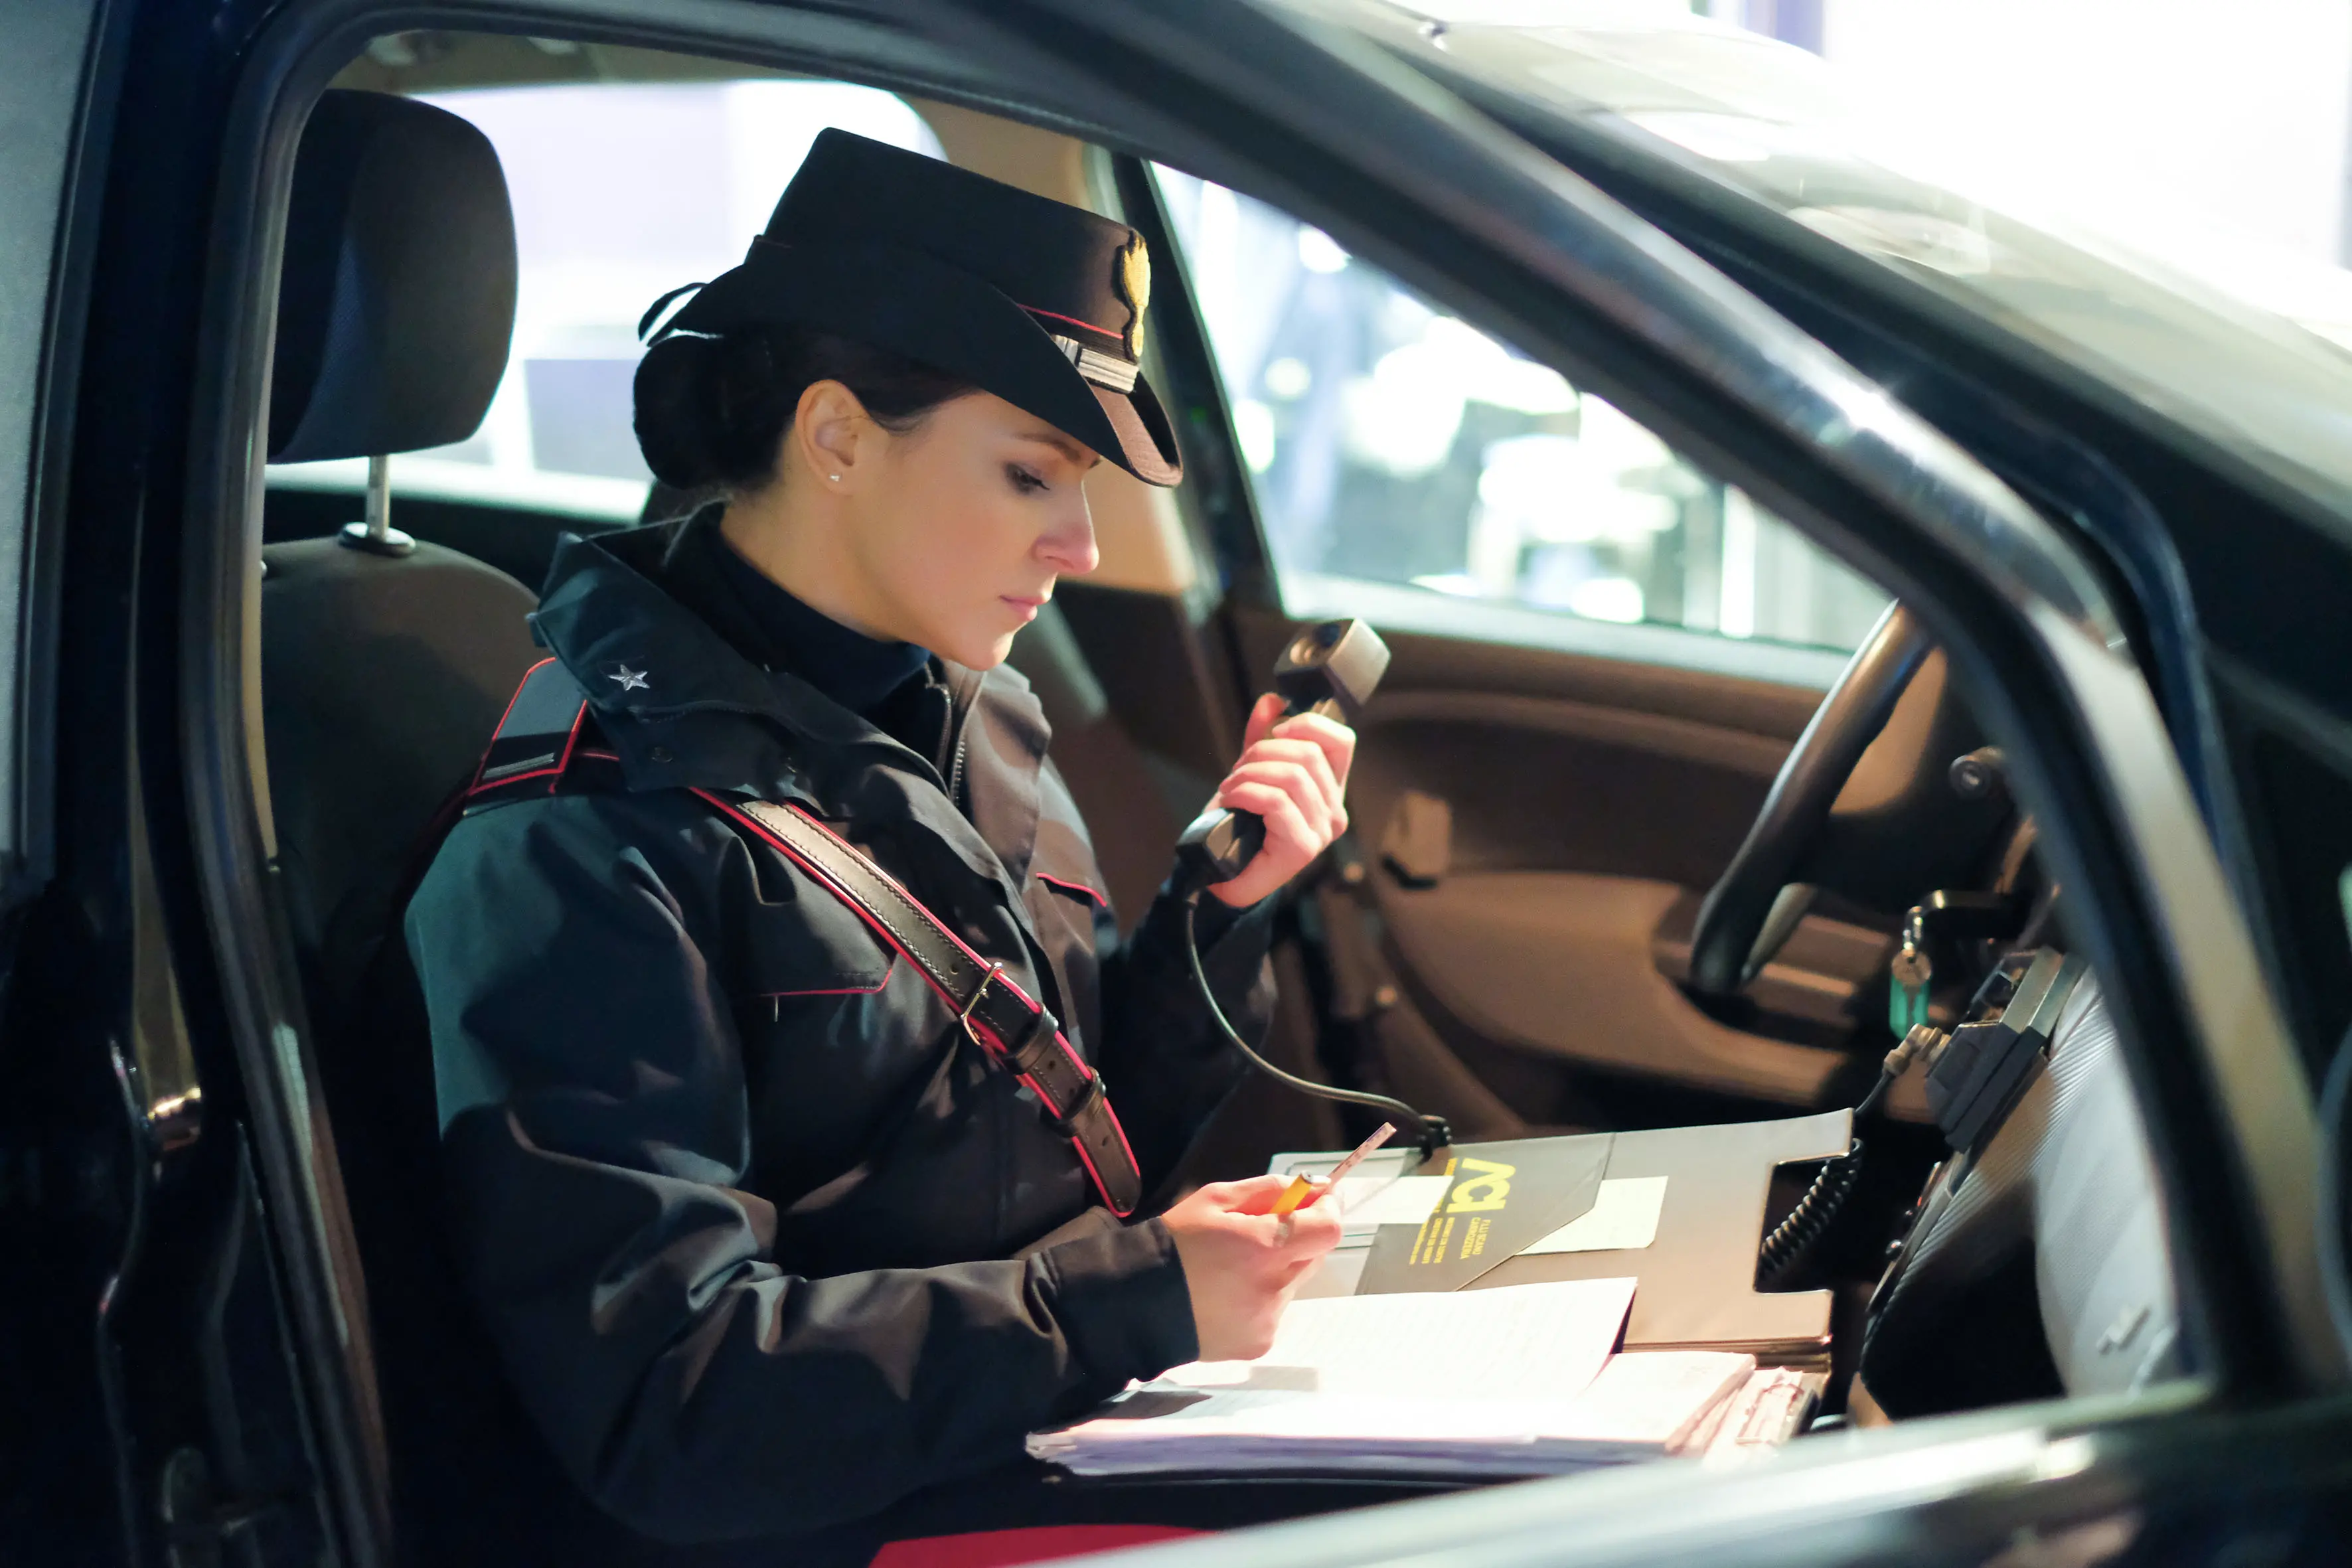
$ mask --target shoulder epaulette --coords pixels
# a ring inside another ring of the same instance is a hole
[[[610,791],[622,786],[619,760],[604,737],[579,683],[559,660],[550,658],[527,671],[486,751],[464,805],[467,814],[516,799],[561,794]]]

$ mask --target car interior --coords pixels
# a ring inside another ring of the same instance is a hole
[[[1956,1153],[1915,1070],[1896,1083],[1824,1215],[1821,1163],[1781,1167],[1759,1236],[1803,1220],[1810,1247],[1755,1289],[1834,1293],[1834,1331],[1822,1424],[1911,1418],[2024,1399],[2126,1392],[2193,1373],[2156,1173],[2097,977],[2069,963],[2066,907],[1962,690],[1904,613],[1865,590],[1856,627],[1825,647],[1737,637],[1685,615],[1675,631],[1521,606],[1480,621],[1458,591],[1396,583],[1350,599],[1343,539],[1311,582],[1265,543],[1268,489],[1248,447],[1255,395],[1208,341],[1210,279],[1187,268],[1176,179],[1018,116],[906,98],[941,157],[1135,223],[1162,258],[1152,374],[1180,409],[1192,481],[1171,497],[1106,470],[1088,483],[1105,568],[1063,586],[1011,657],[1038,692],[1122,917],[1139,916],[1239,732],[1238,715],[1302,620],[1356,612],[1380,626],[1394,659],[1360,726],[1349,837],[1283,914],[1275,959],[1282,999],[1266,1054],[1288,1071],[1397,1096],[1448,1119],[1459,1142],[1754,1121],[1854,1106],[1873,1087],[1906,1017],[1942,1033],[2028,1009],[2033,1051],[1980,1141]],[[465,118],[468,93],[604,89],[641,107],[698,83],[793,80],[772,71],[613,46],[436,32],[383,40],[341,74],[308,119],[288,211],[268,410],[259,634],[268,785],[282,897],[377,1319],[391,1317],[429,1231],[433,1121],[429,1060],[393,1052],[356,1005],[432,834],[538,651],[525,618],[559,536],[629,525],[604,488],[590,509],[555,485],[541,497],[404,489],[403,458],[467,443],[517,376],[518,223],[538,199]],[[1256,1173],[1277,1151],[1348,1147],[1370,1123],[1255,1079],[1218,1115],[1181,1174],[1190,1183]],[[433,1413],[397,1397],[417,1344],[387,1333],[376,1348],[395,1466],[433,1441]],[[647,484],[638,517],[671,517],[696,500]]]

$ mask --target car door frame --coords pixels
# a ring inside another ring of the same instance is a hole
[[[1438,89],[1356,40],[1241,1],[898,0],[813,12],[710,0],[526,2],[468,6],[466,24],[617,39],[787,65],[1027,114],[1115,148],[1148,153],[1276,202],[1475,321],[1558,363],[1916,605],[1993,723],[2018,742],[2021,789],[2072,832],[2054,846],[2058,873],[2084,893],[2092,956],[2115,984],[2168,1181],[2168,1197],[2215,1382],[2243,1392],[2336,1386],[2343,1358],[2306,1264],[2315,1140],[2308,1092],[2146,685],[2119,656],[2116,616],[2072,548],[1979,466],[1691,254]],[[263,393],[277,234],[303,104],[374,30],[452,16],[351,0],[274,11],[242,39],[212,214],[184,489],[181,731],[194,851],[225,1019],[254,1089],[280,1244],[291,1246],[306,1355],[330,1362],[321,1416],[347,1432],[364,1421],[353,1352],[322,1333],[360,1298],[333,1187],[331,1144],[273,891],[246,639],[262,466],[246,436]]]
[[[288,1216],[261,1189],[243,1075],[219,1030],[182,787],[178,686],[180,489],[199,314],[196,299],[220,98],[234,35],[203,8],[100,0],[36,8],[52,47],[12,52],[9,65],[43,72],[39,88],[11,101],[19,117],[53,116],[16,147],[26,165],[14,198],[49,205],[50,235],[17,237],[47,258],[11,279],[46,292],[10,318],[41,358],[16,378],[32,399],[11,708],[10,937],[22,936],[22,960],[5,978],[10,1100],[0,1134],[0,1235],[16,1264],[4,1313],[11,1365],[8,1507],[0,1512],[0,1554],[46,1553],[62,1542],[131,1563],[218,1551],[229,1539],[314,1560],[331,1539],[311,1421],[271,1220]],[[337,1556],[371,1562],[364,1531]],[[39,163],[59,151],[53,182]]]

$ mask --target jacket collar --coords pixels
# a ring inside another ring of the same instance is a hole
[[[737,652],[719,634],[666,591],[656,579],[687,529],[712,525],[709,512],[589,539],[566,533],[558,545],[533,626],[540,638],[580,680],[600,717],[657,721],[697,712],[729,711],[769,718],[796,735],[831,743],[892,742],[881,731],[790,672],[762,670]]]
[[[566,533],[559,542],[532,629],[580,683],[617,754],[630,790],[691,786],[805,801],[823,815],[846,816],[852,807],[882,808],[930,826],[977,874],[1003,883],[1017,909],[1034,844],[1038,812],[1037,776],[1051,732],[1025,679],[1006,665],[983,673],[947,664],[974,757],[969,785],[972,819],[957,809],[933,763],[789,671],[763,671],[662,586],[664,566],[686,529],[717,525],[714,512],[587,538]]]

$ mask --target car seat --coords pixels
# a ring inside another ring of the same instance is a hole
[[[515,580],[454,552],[409,541],[389,526],[383,463],[371,461],[370,526],[264,549],[261,595],[262,710],[278,868],[363,1270],[393,1480],[398,1560],[487,1563],[522,1541],[521,1498],[558,1495],[562,1482],[504,1393],[494,1356],[465,1312],[439,1237],[436,1109],[423,1011],[404,990],[367,984],[394,927],[405,872],[439,806],[465,782],[535,652],[525,619],[535,598]],[[278,461],[382,457],[462,439],[478,426],[505,369],[518,277],[512,216],[497,155],[478,130],[454,114],[393,96],[330,90],[311,110],[298,157],[280,275],[268,451]]]
[[[266,547],[262,615],[263,710],[274,822],[289,916],[314,1012],[331,1018],[381,931],[407,855],[437,805],[467,775],[535,653],[525,620],[535,596],[509,576],[451,550],[414,542],[389,527],[383,457],[460,440],[478,427],[506,366],[518,269],[511,213],[495,151],[467,121],[429,106],[383,95],[332,90],[322,97],[305,129],[289,211],[273,365],[269,455],[276,461],[370,458],[372,522],[335,536]]]

